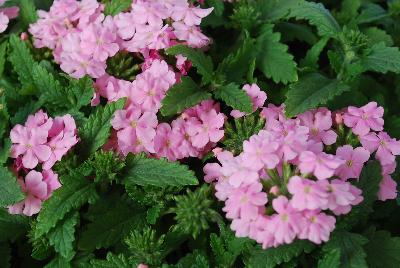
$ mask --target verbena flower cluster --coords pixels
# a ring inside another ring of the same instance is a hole
[[[231,152],[217,149],[213,151],[220,163],[209,163],[204,168],[206,182],[215,181],[216,197],[225,203],[224,211],[227,218],[232,220],[231,229],[235,231],[237,237],[250,237],[266,248],[292,243],[296,239],[306,239],[318,244],[329,240],[330,233],[334,230],[337,216],[349,213],[352,207],[363,201],[362,191],[350,183],[358,179],[365,163],[375,154],[375,158],[381,163],[383,179],[380,185],[379,200],[396,199],[396,183],[390,176],[396,168],[395,156],[400,154],[400,142],[390,137],[383,129],[383,108],[378,106],[374,101],[360,108],[352,107],[333,113],[324,107],[306,112],[292,119],[284,116],[284,105],[277,107],[271,104],[263,108],[261,114],[266,120],[265,128],[243,143],[243,153],[235,157]],[[265,100],[264,95],[257,99]],[[253,94],[249,94],[254,100]]]
[[[12,144],[11,149],[11,157],[15,159],[14,170],[17,175],[26,174],[25,178],[19,177],[18,182],[26,195],[25,200],[9,207],[9,212],[13,214],[24,214],[28,216],[36,214],[40,211],[42,202],[48,199],[54,190],[61,187],[57,174],[52,171],[54,164],[62,159],[72,147],[78,143],[76,125],[74,119],[69,115],[65,115],[61,117],[51,118],[43,111],[39,111],[34,115],[29,116],[25,125],[16,125],[11,131],[10,135]],[[39,169],[40,164],[41,173],[34,169]]]
[[[3,33],[8,27],[8,25],[10,21],[10,19],[13,19],[17,17],[19,13],[19,8],[17,7],[2,7],[6,1],[7,0],[0,0],[0,33]]]
[[[73,77],[78,78],[88,75],[94,78],[99,78],[106,74],[107,59],[113,56],[119,51],[138,52],[151,61],[151,50],[158,50],[167,48],[182,41],[192,47],[203,47],[209,43],[209,38],[202,34],[198,26],[203,18],[212,12],[212,8],[204,9],[189,5],[187,0],[161,1],[149,1],[143,0],[133,1],[131,11],[121,13],[114,17],[110,16],[105,16],[103,12],[104,6],[95,0],[85,0],[81,1],[71,0],[59,0],[54,2],[49,12],[39,11],[39,20],[29,28],[35,40],[35,47],[40,48],[46,47],[52,49],[55,60],[60,64],[62,70],[68,73]]]

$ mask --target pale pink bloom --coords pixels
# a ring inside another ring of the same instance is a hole
[[[117,32],[119,36],[120,37],[125,40],[129,40],[130,39],[135,35],[137,26],[140,26],[136,17],[133,13],[129,12],[130,13],[121,13],[114,17],[114,22],[117,28]]]
[[[42,129],[38,128],[29,129],[21,125],[17,125],[11,130],[10,137],[13,144],[11,148],[11,156],[16,159],[18,156],[22,156],[22,162],[25,168],[32,169],[36,167],[39,162],[44,162],[48,160],[51,154],[51,149],[47,144],[48,132]]]
[[[375,131],[382,131],[384,122],[383,118],[384,111],[383,107],[378,107],[376,102],[371,102],[366,105],[360,108],[349,106],[343,117],[345,125],[351,128],[354,133],[361,136],[365,135],[369,133],[371,129]]]
[[[153,42],[157,42],[159,38],[163,33],[164,30],[165,32],[168,28],[168,25],[165,26],[156,24],[154,25],[144,25],[136,28],[136,32],[132,39],[124,42],[124,46],[128,51],[133,52],[138,52],[146,48],[150,48],[153,46],[151,46]]]
[[[195,26],[188,26],[185,24],[181,22],[174,22],[172,25],[174,29],[174,33],[178,39],[182,41],[186,41],[189,46],[196,48],[203,47],[209,44],[210,41],[209,38],[202,33],[199,27]]]
[[[46,201],[51,196],[54,191],[58,189],[62,186],[58,178],[58,174],[55,173],[51,170],[44,170],[43,172],[42,170],[43,180],[47,185],[47,195],[45,198]]]
[[[292,243],[296,236],[301,230],[304,226],[303,218],[299,212],[293,208],[291,204],[285,196],[280,196],[272,201],[274,210],[278,213],[273,215],[271,219],[271,223],[268,225],[268,229],[274,236],[277,243],[281,244],[285,243],[288,244]]]
[[[350,203],[352,204],[341,206],[342,205],[337,205],[337,207],[331,210],[336,215],[341,215],[348,214],[351,210],[352,206],[354,206],[360,204],[363,200],[362,191],[358,188],[350,184],[349,188],[350,186],[349,192],[356,198]]]
[[[164,19],[168,18],[168,13],[166,9],[164,8],[162,4],[156,1],[139,1],[133,4],[132,5],[132,12],[137,22],[143,25],[147,23],[151,25],[162,25]]]
[[[262,184],[257,182],[244,187],[233,190],[231,194],[225,203],[225,207],[223,209],[226,213],[226,217],[230,219],[242,218],[255,220],[258,217],[260,208],[263,208],[267,201],[267,194],[264,192],[262,192],[263,187]]]
[[[156,114],[149,112],[145,112],[143,113],[139,110],[132,108],[126,110],[120,110],[115,113],[114,117],[111,122],[114,129],[118,131],[117,135],[119,148],[124,155],[127,155],[129,152],[136,153],[143,151],[146,151],[151,153],[155,153],[154,146],[154,138],[156,134],[156,130],[155,129],[158,123]]]
[[[200,25],[203,18],[207,16],[212,12],[214,8],[203,9],[198,7],[176,7],[172,13],[171,18],[176,21],[182,21],[187,25],[189,26]]]
[[[397,198],[397,185],[396,181],[393,180],[390,175],[383,175],[383,178],[381,182],[380,183],[380,188],[378,194],[378,196],[379,200],[384,201]]]
[[[380,166],[382,167],[382,174],[389,175],[395,172],[397,166],[397,162],[395,161],[389,164]]]
[[[329,240],[330,234],[335,228],[335,224],[336,222],[335,217],[327,215],[328,214],[323,213],[318,210],[311,211],[305,211],[303,215],[305,222],[304,226],[300,232],[299,237],[301,239],[307,239],[313,242],[313,243],[320,244]]]
[[[364,165],[370,158],[370,154],[367,150],[362,147],[359,147],[354,149],[349,145],[344,145],[344,146],[337,148],[336,155],[346,162],[340,166],[336,171],[336,175],[338,175],[341,179],[346,180],[352,178],[359,179],[361,171]]]
[[[157,157],[165,157],[171,161],[175,161],[180,158],[180,155],[178,149],[179,144],[182,142],[183,137],[175,134],[172,130],[170,125],[166,123],[162,123],[157,126],[156,135],[154,139],[154,147]]]
[[[277,151],[279,147],[279,143],[275,142],[272,136],[267,131],[263,130],[258,134],[250,137],[249,141],[245,141],[243,144],[243,159],[246,164],[255,168],[256,169],[260,169],[264,167],[268,169],[273,169],[279,164],[280,160],[277,154]]]
[[[209,163],[204,166],[203,171],[205,173],[204,180],[208,183],[210,183],[216,180],[222,176],[221,170],[221,166],[219,164],[215,163]]]
[[[224,134],[224,130],[222,129],[224,125],[225,118],[222,113],[218,113],[214,110],[211,110],[208,112],[200,114],[200,120],[193,119],[189,121],[189,124],[187,128],[188,133],[190,136],[193,146],[198,148],[202,148],[208,144],[206,143],[212,142],[216,143],[223,138]]]
[[[192,65],[192,63],[185,57],[181,55],[177,55],[176,57],[177,61],[176,62],[176,66],[179,70],[182,75],[187,75],[188,71],[191,69]]]
[[[261,112],[260,114],[266,121],[266,129],[268,129],[268,125],[269,127],[271,121],[279,121],[285,118],[284,109],[285,107],[283,103],[281,106],[275,106],[275,105],[270,103],[266,108],[264,107]]]
[[[48,195],[48,185],[44,182],[42,174],[36,171],[32,170],[26,175],[25,180],[19,179],[17,180],[21,186],[22,190],[26,195],[25,200],[9,207],[9,214],[23,214],[27,216],[31,216],[35,214],[39,213],[42,205],[42,201],[45,200]]]
[[[80,46],[83,54],[89,55],[93,55],[93,59],[97,61],[104,61],[108,58],[114,56],[119,50],[119,46],[116,42],[117,37],[115,32],[114,27],[107,27],[102,24],[96,24],[92,23],[87,26],[80,34],[81,38]],[[106,21],[112,20],[111,17],[107,17],[104,24],[110,23]]]
[[[345,161],[333,155],[330,155],[323,152],[316,154],[314,152],[306,151],[300,154],[299,161],[299,168],[301,172],[306,174],[311,173],[315,175],[319,180],[323,180],[332,177],[335,173],[336,169],[341,166]]]
[[[216,191],[215,195],[219,201],[225,201],[231,194],[234,190],[235,188],[230,184],[228,180],[223,177],[221,177],[215,185],[215,189]]]
[[[355,205],[359,203],[363,200],[361,196],[361,191],[349,183],[338,179],[335,179],[325,184],[327,191],[329,194],[327,208],[333,211],[338,208],[351,205]]]
[[[91,22],[93,22],[93,15],[97,15],[96,14],[100,5],[97,0],[83,0],[78,2],[78,8],[77,10],[71,18],[73,20],[79,20],[79,25],[82,29]]]
[[[51,127],[52,129],[53,123],[53,119],[48,117],[48,115],[41,110],[40,110],[33,115],[29,115],[25,123],[25,125],[28,129],[39,128],[44,131],[49,131]]]
[[[376,151],[376,157],[382,165],[386,165],[390,164],[395,161],[395,156],[400,155],[400,142],[395,139],[391,138],[386,132],[380,132],[378,135],[374,133],[370,133],[367,135],[360,137],[360,141],[364,148],[368,149],[372,153]]]
[[[192,117],[196,117],[199,118],[201,114],[205,113],[213,109],[218,113],[220,112],[220,106],[218,102],[214,102],[213,100],[207,100],[203,101],[199,104],[193,107],[187,109],[181,114],[182,118],[187,119]]]
[[[9,19],[3,12],[0,12],[0,33],[4,32],[7,28],[8,27]]]
[[[179,118],[178,118],[172,122],[172,129],[175,135],[180,137],[181,143],[178,147],[178,150],[181,157],[179,158],[192,157],[199,157],[200,153],[199,149],[193,146],[189,135],[187,130],[188,126],[188,123],[181,117]]]
[[[251,225],[250,230],[249,236],[256,241],[261,244],[263,249],[266,249],[272,247],[276,247],[280,244],[275,241],[275,237],[273,233],[272,233],[268,230],[268,226],[271,222],[271,219],[268,217],[260,214],[256,221]]]
[[[100,96],[105,98],[110,102],[116,101],[122,97],[126,97],[129,95],[126,93],[130,91],[129,87],[133,86],[130,82],[122,80],[120,80],[114,77],[107,74],[106,74],[97,79],[94,85],[96,93],[100,98]]]
[[[223,164],[221,171],[223,175],[229,179],[229,183],[236,188],[242,185],[246,185],[251,184],[259,180],[258,170],[253,167],[248,167],[243,159],[241,155],[236,157],[231,161]]]
[[[324,108],[319,109],[314,111],[308,111],[298,116],[301,122],[301,124],[309,128],[310,130],[309,132],[310,138],[318,142],[322,142],[327,145],[331,145],[336,142],[337,134],[331,129],[332,125],[332,117],[331,113],[328,109]]]
[[[263,106],[267,98],[267,94],[258,87],[257,84],[251,84],[253,85],[246,84],[243,88],[251,98],[253,105],[253,112],[257,110],[259,108]],[[247,114],[238,110],[234,110],[229,114],[235,118],[240,118]]]
[[[236,238],[237,237],[248,237],[252,224],[254,224],[254,221],[250,219],[246,218],[235,218],[237,219],[233,219],[231,224],[230,226],[233,231],[235,231]]]
[[[93,78],[98,78],[104,75],[106,67],[106,63],[94,60],[91,56],[85,55],[81,53],[63,53],[61,56],[61,63],[60,68],[74,78],[79,79],[87,75],[91,76]]]
[[[320,208],[326,206],[328,199],[327,201],[328,194],[324,188],[316,182],[296,176],[291,177],[287,186],[288,191],[293,195],[291,202],[292,207],[296,209],[301,211],[307,209],[312,210]]]
[[[149,266],[144,264],[139,264],[137,268],[149,268]]]

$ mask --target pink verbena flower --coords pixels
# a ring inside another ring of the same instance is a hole
[[[335,224],[336,222],[335,217],[326,214],[317,210],[311,211],[305,211],[303,215],[305,219],[305,223],[302,229],[299,234],[299,239],[307,239],[317,244],[321,244],[322,242],[326,242],[329,240],[330,234],[335,228]]]
[[[379,200],[384,201],[392,199],[396,199],[398,193],[397,192],[397,185],[396,181],[394,181],[390,175],[383,175],[383,178],[381,182],[380,183],[380,188],[378,194],[378,196]]]
[[[41,163],[46,161],[50,158],[51,150],[49,146],[47,145],[48,131],[40,128],[27,129],[29,128],[20,125],[16,125],[11,131],[10,136],[13,144],[11,148],[11,156],[16,159],[18,156],[22,156],[22,163],[25,168],[32,169],[36,167],[39,162]]]
[[[157,126],[156,135],[154,139],[154,147],[157,157],[165,157],[171,161],[175,161],[181,157],[179,152],[178,147],[181,143],[183,138],[181,135],[176,135],[176,133],[172,130],[170,125],[166,123],[162,123]]]
[[[333,176],[337,168],[341,166],[345,161],[333,155],[330,155],[323,152],[316,154],[310,151],[306,151],[301,154],[299,158],[299,168],[302,173],[313,173],[319,180],[323,180],[329,178]]]
[[[225,206],[223,209],[226,213],[227,218],[233,219],[238,218],[244,218],[253,220],[257,218],[259,214],[259,210],[267,203],[267,194],[261,191],[263,188],[261,183],[254,183],[242,188],[238,188],[233,191],[230,196],[226,201]]]
[[[175,8],[172,13],[171,18],[176,21],[181,21],[185,23],[185,24],[189,26],[200,25],[203,18],[207,16],[212,12],[214,8],[203,9],[198,7],[190,7],[186,6],[188,7]]]
[[[222,129],[224,124],[225,118],[222,113],[218,113],[214,110],[210,110],[209,112],[206,112],[199,115],[199,120],[193,118],[189,122],[187,129],[188,133],[190,136],[193,145],[197,148],[202,148],[208,144],[206,143],[212,142],[216,143],[223,138],[224,134],[224,130]]]
[[[232,159],[232,161],[228,161],[223,164],[221,171],[224,177],[229,178],[229,183],[236,188],[242,185],[246,185],[251,184],[255,182],[260,179],[259,178],[258,170],[245,164],[245,162],[242,157],[242,155],[240,155]]]
[[[202,33],[199,27],[195,26],[188,26],[185,24],[181,22],[174,22],[172,25],[174,29],[174,33],[178,39],[182,41],[186,41],[189,46],[196,48],[203,47],[209,44],[210,40],[209,38]]]
[[[371,102],[366,105],[362,107],[358,108],[350,106],[347,110],[343,117],[344,121],[344,124],[352,129],[354,133],[361,136],[365,135],[369,133],[371,129],[375,131],[382,131],[384,122],[383,117],[384,110],[383,107],[378,107],[376,102]]]
[[[7,29],[10,19],[13,19],[17,17],[19,13],[19,8],[17,7],[9,7],[1,8],[1,6],[6,2],[4,1],[0,1],[0,33],[4,32]]]
[[[315,111],[308,111],[298,116],[302,124],[310,129],[309,134],[310,134],[310,138],[318,142],[322,142],[327,145],[331,145],[336,142],[337,134],[331,129],[332,125],[332,117],[331,112],[325,108],[321,108]]]
[[[44,200],[48,199],[53,191],[61,186],[58,181],[58,176],[51,171],[45,171],[42,173],[32,170],[26,175],[25,180],[21,179],[18,179],[18,183],[19,183],[23,191],[26,195],[25,199],[21,202],[13,205],[9,207],[10,214],[23,214],[27,216],[31,216],[40,212],[41,207]]]
[[[371,133],[360,138],[360,141],[364,148],[368,149],[372,153],[376,151],[376,157],[382,165],[386,165],[390,164],[395,161],[395,156],[400,155],[400,142],[395,139],[391,138],[386,132],[380,132],[379,134]]]
[[[298,176],[293,176],[295,177],[290,178],[289,182],[287,186],[288,191],[293,195],[291,202],[292,207],[296,209],[301,211],[307,209],[312,210],[320,208],[326,205],[328,201],[327,198],[328,194],[324,188],[317,182],[302,178]]]
[[[293,208],[286,196],[280,196],[273,200],[273,207],[277,214],[272,217],[271,222],[268,226],[268,230],[273,234],[277,243],[282,244],[284,243],[289,244],[293,241],[302,228],[304,224],[301,215],[298,211]]]
[[[252,84],[252,85],[247,84],[243,86],[243,88],[251,98],[253,105],[253,112],[259,108],[263,106],[267,98],[267,94],[259,88],[256,84]],[[240,118],[247,114],[238,110],[234,110],[229,114],[235,118]]]
[[[209,163],[204,166],[203,171],[205,173],[205,177],[204,178],[205,182],[210,183],[216,180],[222,176],[221,170],[221,166],[219,164],[215,163]]]
[[[352,185],[348,182],[343,181],[338,179],[335,179],[325,184],[327,191],[329,194],[327,206],[324,209],[328,208],[337,214],[344,214],[349,212],[351,208],[350,206],[359,204],[363,199],[361,195],[361,190]]]
[[[156,134],[156,128],[158,123],[156,114],[149,112],[142,113],[140,110],[133,108],[129,108],[126,110],[120,110],[116,112],[111,122],[114,129],[118,131],[117,134],[119,148],[124,155],[126,155],[130,152],[135,153],[146,151],[151,153],[155,153],[154,146],[154,138]]]
[[[344,146],[337,148],[336,155],[346,162],[340,166],[336,171],[336,175],[338,175],[341,179],[346,180],[352,178],[359,179],[361,171],[364,165],[364,163],[368,161],[370,157],[370,153],[366,149],[359,147],[354,149],[349,145],[344,145]]]
[[[280,161],[277,151],[279,147],[279,143],[275,142],[271,134],[264,130],[263,130],[257,135],[255,135],[250,138],[249,141],[245,141],[243,144],[243,159],[247,165],[253,166],[256,169],[260,169],[264,167],[264,166],[268,169],[273,169],[277,166]]]

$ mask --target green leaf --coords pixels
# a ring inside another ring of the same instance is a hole
[[[368,267],[366,261],[366,254],[363,247],[369,240],[359,234],[351,233],[344,231],[335,231],[328,242],[322,248],[323,252],[328,253],[334,250],[340,250],[340,267],[345,268],[355,267],[354,268]]]
[[[7,243],[2,243],[4,242],[0,243],[0,267],[4,268],[8,268],[11,267],[11,262],[10,264],[11,258],[11,249],[9,244]]]
[[[249,258],[246,263],[246,267],[251,268],[271,268],[289,261],[303,253],[303,252],[310,253],[314,247],[312,243],[305,240],[297,240],[291,244],[287,244],[280,246],[276,248],[271,248],[267,250],[263,250],[260,246],[255,247],[251,252]]]
[[[71,268],[71,265],[69,261],[60,256],[56,256],[52,261],[45,266],[43,267],[46,268]]]
[[[370,53],[366,56],[361,59],[362,64],[364,69],[367,70],[379,72],[384,73],[390,72],[400,73],[400,53],[398,47],[388,47],[382,42],[372,46]]]
[[[8,138],[3,141],[3,146],[0,147],[0,165],[2,165],[7,162],[8,158],[9,158],[11,149],[11,140]]]
[[[359,181],[354,185],[362,190],[363,200],[360,204],[352,208],[351,212],[340,219],[337,223],[337,228],[345,228],[349,229],[363,221],[366,222],[369,214],[373,212],[372,204],[377,200],[377,194],[379,190],[379,186],[382,179],[380,163],[376,161],[372,161],[367,164],[363,169]]]
[[[161,213],[164,208],[164,204],[160,203],[162,204],[157,204],[152,207],[151,208],[147,210],[146,219],[148,223],[153,225],[156,223],[157,219],[161,217]]]
[[[11,49],[11,53],[9,55],[9,61],[11,62],[14,69],[17,72],[19,80],[25,87],[31,87],[34,80],[32,73],[33,73],[33,68],[36,64],[28,48],[24,42],[19,39],[16,35],[11,35],[9,41],[9,45]]]
[[[80,148],[81,156],[83,159],[88,157],[94,153],[98,149],[103,146],[109,137],[110,133],[111,126],[111,122],[110,122],[113,117],[115,112],[123,108],[125,103],[125,99],[121,99],[116,102],[110,103],[104,107],[100,106],[92,113],[86,123],[78,130],[81,141],[79,148]]]
[[[130,0],[110,0],[105,3],[105,5],[104,14],[114,16],[120,13],[129,9],[132,3],[132,1]]]
[[[368,39],[370,46],[372,46],[381,42],[384,42],[386,46],[388,46],[389,47],[394,45],[394,42],[391,36],[386,31],[381,29],[377,27],[367,27],[363,32],[368,38]]]
[[[198,50],[182,45],[177,45],[167,49],[166,53],[169,55],[182,55],[186,57],[191,61],[193,66],[196,68],[198,73],[202,76],[202,81],[204,85],[212,81],[214,68],[213,63],[211,57],[205,55],[202,51]]]
[[[42,95],[41,94],[41,98],[44,102],[48,102],[54,105],[59,105],[65,103],[65,99],[63,90],[61,84],[54,77],[51,73],[42,66],[36,63],[32,68],[32,74],[33,82]]]
[[[90,261],[91,267],[96,268],[135,268],[138,267],[131,264],[129,264],[128,259],[122,254],[116,255],[110,252],[107,254],[107,258],[106,260],[102,260],[96,259]]]
[[[8,43],[7,41],[3,41],[0,45],[0,79],[3,75],[6,59],[6,55]]]
[[[290,13],[290,10],[297,7],[296,6],[302,1],[300,0],[257,0],[257,7],[260,12],[261,12],[262,16],[263,19],[269,21],[276,21],[283,18],[287,17]]]
[[[230,83],[230,84],[218,87],[213,93],[214,93],[214,97],[225,102],[226,104],[234,109],[247,113],[251,113],[253,110],[253,105],[250,98],[248,94],[236,84],[234,83]]]
[[[340,263],[341,253],[340,249],[336,248],[335,248],[326,253],[318,262],[318,268],[338,268],[340,267]]]
[[[64,258],[68,260],[72,259],[74,252],[73,247],[73,243],[75,239],[75,227],[78,223],[79,219],[79,213],[75,211],[72,215],[68,216],[61,221],[48,235],[50,245],[54,246],[56,252],[57,252]]]
[[[369,238],[370,240],[364,247],[367,254],[367,259],[368,267],[375,268],[385,267],[386,268],[396,268],[400,267],[400,237],[391,237],[390,233],[386,231],[377,231]]]
[[[326,46],[330,38],[328,37],[323,37],[308,51],[307,52],[306,57],[300,62],[301,67],[308,67],[317,70],[319,67],[318,63],[320,55]]]
[[[227,56],[218,66],[217,73],[223,75],[229,82],[244,83],[244,78],[248,72],[249,67],[254,59],[255,59],[256,55],[255,45],[253,39],[245,38],[241,46],[235,51]]]
[[[307,75],[303,77],[296,83],[291,85],[286,95],[286,99],[285,103],[286,107],[286,112],[289,117],[294,116],[307,110],[312,108],[316,108],[322,104],[326,104],[330,100],[346,91],[350,90],[349,86],[337,80],[332,80],[325,77],[317,73],[313,73]]]
[[[29,226],[29,222],[28,218],[23,216],[17,215],[12,215],[8,213],[9,212],[4,209],[0,209],[0,242],[4,242],[5,241],[10,240],[14,241],[15,240],[26,232]]]
[[[161,159],[148,158],[143,155],[129,155],[126,160],[125,179],[125,186],[134,185],[148,186],[150,185],[159,187],[193,185],[197,185],[198,181],[193,171],[189,170],[188,166],[175,162],[170,162],[163,158]]]
[[[17,178],[5,167],[0,166],[0,207],[3,207],[17,203],[23,200],[25,196],[22,192],[20,186],[17,182]]]
[[[194,106],[204,100],[211,99],[212,95],[202,89],[189,77],[181,77],[181,83],[175,85],[169,89],[165,98],[163,99],[162,104],[161,112],[164,116],[168,116],[173,115],[180,113],[186,109]]]
[[[338,34],[341,29],[339,25],[335,19],[329,11],[320,3],[311,2],[305,1],[301,1],[296,7],[292,9],[289,16],[298,19],[303,19],[308,20],[310,24],[316,27],[320,36],[334,36]]]
[[[37,219],[37,223],[34,235],[36,239],[50,231],[69,211],[80,208],[83,205],[87,203],[94,203],[99,197],[96,191],[95,184],[91,181],[86,179],[82,176],[71,174],[70,176],[62,177],[63,185],[62,187],[58,189],[53,193],[51,198],[45,201]]]
[[[24,25],[24,27],[28,27],[31,24],[37,21],[38,17],[36,11],[36,9],[35,4],[33,0],[21,0],[19,6],[20,9],[19,16]]]
[[[370,23],[378,21],[389,17],[389,15],[385,9],[380,6],[381,5],[371,3],[367,3],[362,10],[360,14],[356,19],[357,23],[360,24]]]
[[[90,104],[91,100],[93,97],[94,92],[93,81],[89,76],[85,76],[85,77],[78,80],[74,79],[70,79],[70,83],[67,89],[68,96],[67,96],[70,102],[76,105],[72,108],[75,108],[77,110],[89,104]]]
[[[111,209],[104,210],[103,212],[98,214],[92,218],[91,223],[88,224],[86,229],[81,233],[78,245],[79,249],[88,251],[92,251],[95,249],[108,248],[120,242],[131,230],[144,228],[145,222],[145,215],[144,211],[130,206],[126,201],[119,200],[117,204]]]
[[[288,53],[288,49],[287,45],[280,43],[280,33],[273,33],[273,24],[266,24],[262,27],[261,32],[256,41],[257,51],[258,54],[257,59],[257,64],[258,68],[262,71],[267,78],[272,78],[275,83],[281,82],[285,84],[289,82],[297,81],[298,77],[296,68],[297,64],[293,59],[294,57]]]

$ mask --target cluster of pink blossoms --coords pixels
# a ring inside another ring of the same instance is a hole
[[[119,51],[137,52],[142,54],[144,58],[148,58],[152,50],[158,50],[167,48],[179,43],[184,43],[193,47],[203,47],[209,43],[209,39],[201,33],[199,26],[203,18],[212,12],[212,9],[203,9],[189,4],[187,0],[174,0],[170,1],[162,0],[133,0],[130,12],[122,12],[114,17],[103,15],[104,6],[95,0],[55,0],[49,12],[39,11],[39,19],[36,23],[31,25],[29,31],[33,35],[35,47],[40,48],[46,47],[52,49],[55,60],[60,64],[61,69],[76,79],[88,75],[94,78],[99,78],[106,74],[106,60],[114,55]]]
[[[383,108],[372,102],[360,108],[351,107],[333,114],[326,107],[308,111],[292,119],[284,117],[284,106],[277,107],[270,104],[262,110],[261,114],[266,120],[265,128],[243,143],[243,153],[235,157],[231,152],[215,149],[214,153],[220,163],[209,163],[204,168],[206,182],[215,182],[216,197],[225,203],[224,211],[227,218],[232,220],[231,227],[238,237],[250,237],[266,248],[292,243],[296,239],[306,239],[318,244],[329,240],[330,233],[334,230],[337,216],[349,213],[352,207],[363,201],[362,191],[351,184],[351,180],[358,180],[365,163],[369,160],[373,153],[382,166],[382,179],[378,196],[380,200],[393,199],[397,196],[396,183],[390,176],[396,168],[395,156],[400,154],[400,142],[389,137],[383,130]],[[348,144],[339,144],[338,135],[348,135],[349,130],[358,135],[353,138],[360,141],[361,145],[355,148]],[[328,149],[331,153],[336,148],[336,154],[327,153]]]
[[[25,125],[16,125],[11,131],[10,135],[12,143],[11,152],[11,157],[16,159],[14,167],[16,174],[22,173],[26,175],[24,180],[19,176],[18,181],[23,191],[26,195],[25,200],[9,207],[9,212],[13,214],[24,214],[28,216],[36,214],[40,211],[42,202],[48,199],[54,190],[59,188],[61,185],[58,180],[58,175],[54,173],[51,169],[56,162],[61,161],[62,157],[78,142],[76,126],[74,119],[69,115],[53,118],[49,118],[46,113],[40,111],[33,115],[29,116]],[[35,171],[35,169],[40,163],[42,172]]]
[[[6,1],[7,0],[0,0],[0,33],[4,32],[7,29],[10,19],[13,19],[17,17],[19,13],[19,8],[17,7],[8,7],[2,8],[2,7]]]

